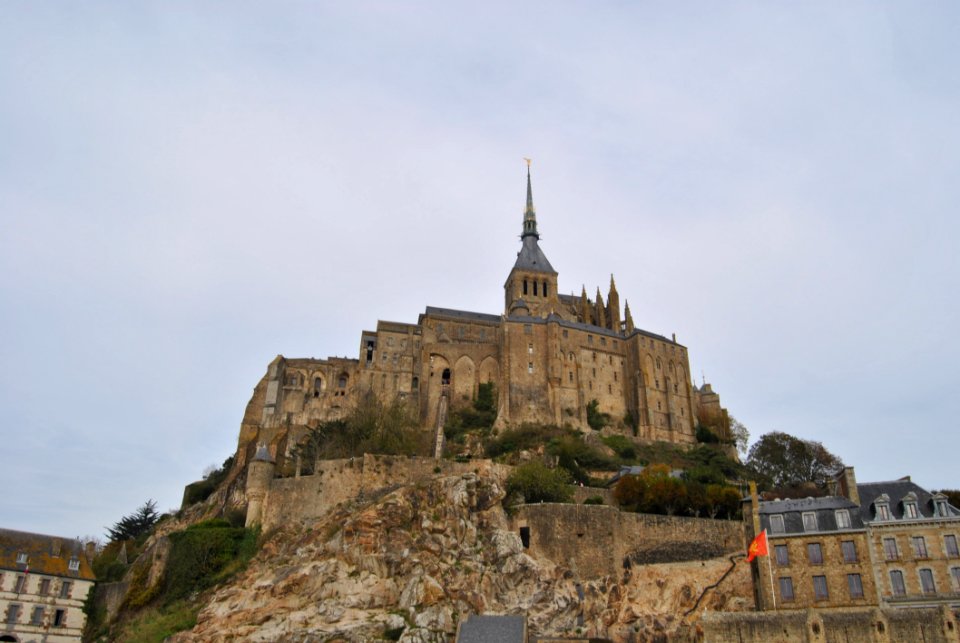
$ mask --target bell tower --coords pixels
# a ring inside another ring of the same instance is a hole
[[[505,290],[505,311],[508,316],[514,311],[534,317],[544,317],[560,309],[557,288],[557,274],[540,248],[535,209],[533,203],[530,169],[530,160],[526,158],[527,164],[527,191],[521,238],[522,247],[504,286]],[[524,307],[529,313],[523,312]]]

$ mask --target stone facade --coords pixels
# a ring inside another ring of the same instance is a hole
[[[767,530],[769,556],[754,559],[752,566],[756,605],[760,610],[853,607],[960,607],[960,510],[949,505],[945,496],[929,493],[905,478],[896,481],[856,484],[853,468],[847,467],[838,477],[834,496],[793,500],[758,501],[755,491],[744,507],[746,543],[762,530]]]
[[[95,577],[88,561],[85,549],[78,540],[0,529],[0,641],[17,641],[23,643],[44,641],[54,643],[80,640],[85,621],[83,605],[88,593],[94,584]]]
[[[528,172],[527,197],[520,251],[504,285],[505,309],[500,315],[427,307],[416,323],[378,322],[376,329],[361,332],[358,358],[334,357],[324,359],[276,357],[255,389],[243,419],[236,458],[240,466],[251,459],[258,443],[266,443],[279,465],[307,426],[343,416],[364,392],[373,391],[384,399],[404,398],[417,409],[423,429],[435,431],[443,419],[441,409],[467,404],[474,398],[481,383],[494,383],[498,400],[497,428],[531,422],[587,428],[587,406],[593,399],[612,422],[607,431],[617,431],[644,441],[662,440],[680,444],[694,444],[695,417],[703,413],[722,414],[719,397],[706,384],[702,390],[692,383],[687,348],[671,338],[636,328],[628,304],[621,313],[619,296],[612,276],[605,303],[599,288],[593,300],[582,287],[580,296],[560,294],[557,274],[541,250]]]

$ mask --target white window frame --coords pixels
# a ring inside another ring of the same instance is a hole
[[[803,528],[805,532],[812,531],[818,531],[818,524],[816,512],[802,512],[802,518]],[[808,529],[808,519],[812,520],[812,529]]]
[[[785,533],[785,527],[784,518],[782,514],[774,514],[770,516],[770,529],[771,533],[777,533],[775,534]]]
[[[845,509],[840,509],[835,511],[835,517],[838,529],[850,529],[852,524],[851,521],[849,510]]]

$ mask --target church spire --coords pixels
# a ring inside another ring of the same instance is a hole
[[[626,302],[625,309],[625,329],[628,334],[632,333],[635,328],[633,319],[630,310],[628,301]]]
[[[539,235],[537,230],[537,226],[535,210],[533,203],[530,169],[531,159],[524,159],[527,163],[527,186],[526,207],[524,212],[523,225],[523,231],[521,238],[532,236],[539,240]]]

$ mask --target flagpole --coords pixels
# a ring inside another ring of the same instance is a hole
[[[768,552],[766,557],[768,561],[768,569],[770,581],[771,593],[772,600],[773,604],[773,609],[777,610],[776,603],[775,588],[773,583],[772,566],[771,557],[769,554],[769,544],[768,546]],[[766,530],[763,531],[766,532]]]

